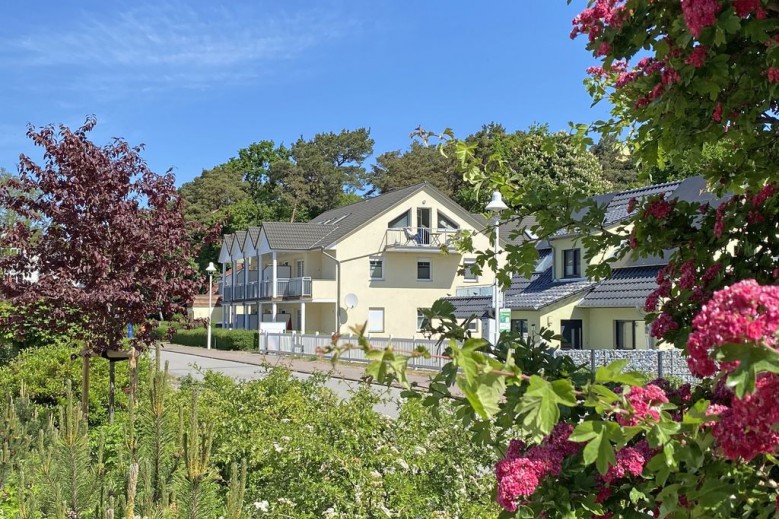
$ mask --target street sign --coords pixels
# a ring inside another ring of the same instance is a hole
[[[507,332],[511,330],[511,308],[501,308],[499,311],[499,317],[498,332]]]

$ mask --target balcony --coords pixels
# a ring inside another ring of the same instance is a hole
[[[453,250],[455,240],[459,237],[460,233],[459,229],[415,227],[404,227],[402,228],[390,228],[386,230],[385,245],[385,249],[389,249],[403,251],[417,251],[421,248],[432,249],[439,249],[443,246]]]
[[[318,298],[334,298],[335,290],[335,280],[314,280],[309,277],[298,277],[296,278],[277,278],[276,282],[277,286],[276,299],[311,299],[314,295]],[[251,301],[263,299],[268,300],[273,299],[273,282],[269,278],[259,282],[255,281],[247,284],[238,284],[224,287],[224,301]]]

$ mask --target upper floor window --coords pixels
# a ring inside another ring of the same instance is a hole
[[[574,249],[568,249],[563,251],[563,266],[564,270],[563,275],[564,278],[577,278],[581,277],[581,249],[578,248]]]
[[[369,274],[370,279],[375,280],[384,280],[383,267],[383,260],[380,258],[370,258],[369,269],[370,273]]]
[[[429,281],[432,280],[432,273],[431,262],[426,259],[419,259],[417,262],[417,280]]]
[[[463,263],[463,271],[464,281],[469,282],[478,282],[478,275],[474,269],[476,263],[474,259],[466,259]]]
[[[395,218],[388,223],[388,228],[401,228],[410,226],[410,212],[406,210],[406,212]]]
[[[460,227],[450,218],[446,216],[439,211],[438,212],[438,228],[441,229],[455,230]]]

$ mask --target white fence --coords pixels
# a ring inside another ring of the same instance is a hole
[[[292,354],[310,356],[319,355],[319,351],[325,348],[331,344],[331,337],[327,335],[314,335],[291,333],[277,333],[264,332],[259,334],[259,351],[263,353],[282,354]],[[370,337],[369,341],[373,349],[383,349],[392,344],[394,351],[398,353],[408,355],[419,346],[425,347],[431,354],[430,358],[412,357],[408,364],[411,368],[439,369],[450,360],[441,356],[444,345],[438,345],[436,340],[398,338],[384,338]],[[357,336],[341,336],[338,345],[352,344],[356,347],[345,351],[341,358],[348,361],[354,361],[367,362],[364,352],[357,347]],[[328,358],[332,356],[328,354],[324,356]]]

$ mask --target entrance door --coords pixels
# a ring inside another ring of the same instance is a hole
[[[561,320],[561,334],[562,338],[561,345],[563,349],[582,349],[583,341],[583,327],[582,320]]]

